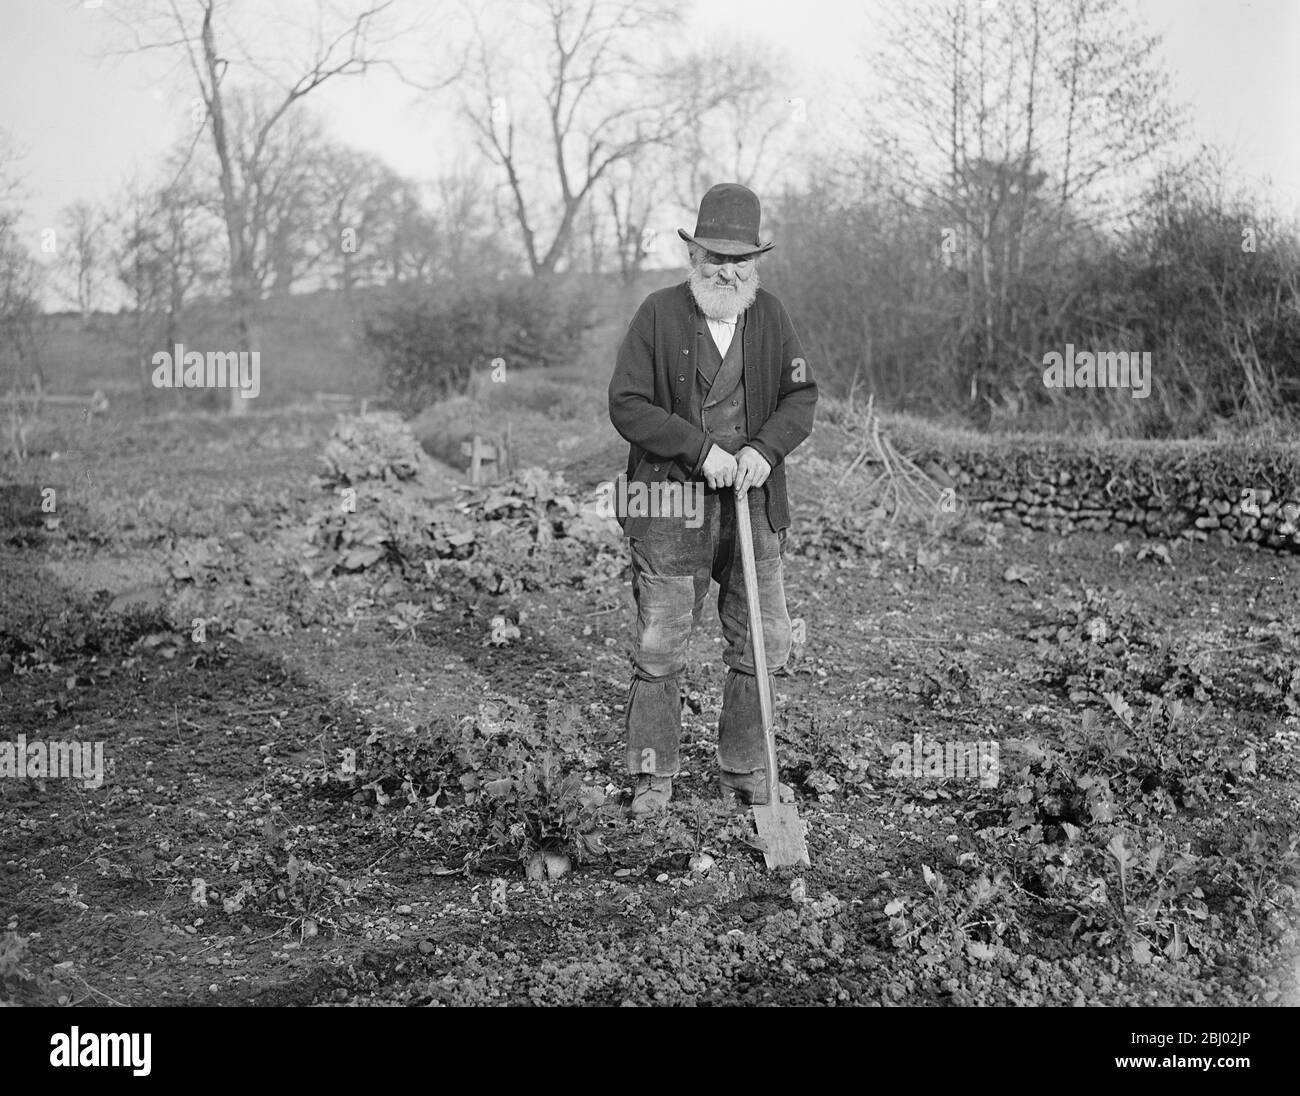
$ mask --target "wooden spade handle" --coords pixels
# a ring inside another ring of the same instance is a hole
[[[774,736],[773,704],[767,665],[754,552],[748,491],[736,495],[736,525],[740,545],[752,649],[764,734],[769,805],[779,804],[779,789]]]

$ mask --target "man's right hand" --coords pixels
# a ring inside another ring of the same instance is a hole
[[[704,462],[702,472],[709,487],[716,489],[734,486],[737,473],[737,463],[734,456],[714,444]]]

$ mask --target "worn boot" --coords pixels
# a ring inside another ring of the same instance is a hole
[[[672,786],[672,777],[660,777],[647,774],[638,775],[635,793],[628,810],[631,815],[641,817],[666,809],[671,798]]]
[[[729,772],[723,769],[720,774],[720,782],[723,795],[733,793],[741,803],[746,806],[765,805],[769,803],[767,777],[763,770],[744,773]],[[792,802],[794,797],[791,789],[783,784],[779,785],[780,802]]]

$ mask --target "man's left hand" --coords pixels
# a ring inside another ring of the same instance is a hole
[[[771,467],[763,456],[754,448],[746,446],[736,454],[737,472],[735,483],[735,492],[739,494],[749,489],[754,489],[762,486],[771,473]]]

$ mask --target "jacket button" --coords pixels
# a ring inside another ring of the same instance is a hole
[[[685,378],[685,376],[683,375],[679,375],[679,382],[684,382]]]
[[[654,471],[657,472],[661,469],[659,465],[656,465],[652,467]]]

